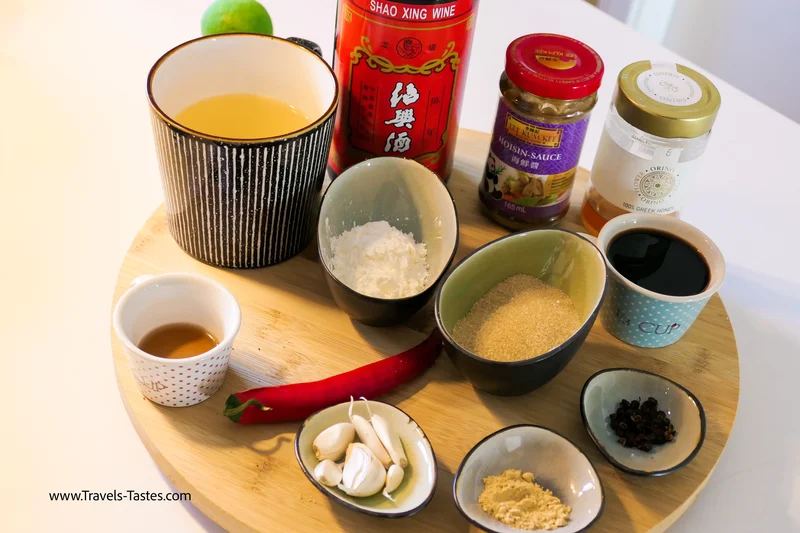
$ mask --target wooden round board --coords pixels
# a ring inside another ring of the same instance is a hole
[[[403,327],[373,328],[352,322],[331,300],[312,244],[301,255],[279,265],[257,270],[223,270],[199,263],[181,251],[169,234],[163,207],[158,209],[138,234],[121,267],[114,294],[115,303],[136,276],[174,271],[198,272],[222,282],[239,299],[244,319],[234,346],[230,367],[223,388],[207,402],[189,408],[166,408],[147,401],[139,392],[122,347],[112,333],[116,374],[124,402],[138,434],[158,465],[181,492],[191,492],[193,504],[223,527],[233,532],[402,531],[463,531],[473,529],[457,511],[452,498],[453,475],[468,450],[485,436],[507,425],[530,423],[552,428],[575,441],[595,464],[605,489],[606,507],[593,532],[630,532],[663,531],[686,510],[710,477],[732,430],[739,397],[739,362],[730,320],[718,295],[713,297],[691,329],[678,344],[662,349],[641,349],[621,343],[596,324],[583,347],[563,372],[541,389],[522,397],[496,397],[475,391],[443,354],[424,375],[380,398],[402,408],[418,422],[430,438],[438,460],[438,486],[430,505],[414,517],[388,521],[363,515],[338,506],[316,490],[299,469],[292,447],[298,423],[239,427],[221,414],[228,394],[256,386],[318,380],[402,351],[420,342],[434,326],[431,304]],[[635,367],[660,373],[686,386],[700,398],[707,415],[707,436],[701,451],[687,467],[663,478],[642,478],[624,474],[610,465],[596,448],[582,425],[578,399],[585,380],[598,370],[610,367]],[[474,249],[507,233],[480,214],[476,187],[483,170],[489,142],[488,134],[463,130],[458,139],[455,169],[448,185],[456,201],[461,227],[456,263]],[[581,169],[572,197],[573,206],[562,226],[582,231],[578,211],[589,173]]]

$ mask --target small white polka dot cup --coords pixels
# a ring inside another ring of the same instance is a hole
[[[134,280],[130,289],[119,299],[114,312],[113,323],[116,334],[124,346],[132,371],[142,393],[148,399],[161,405],[172,407],[190,406],[202,402],[215,394],[224,381],[234,339],[241,325],[241,310],[235,297],[220,283],[200,275],[185,273],[171,273],[157,276],[143,276]],[[141,350],[137,345],[146,334],[159,327],[174,323],[189,323],[203,327],[221,342],[211,350],[190,358],[170,359],[153,356]]]
[[[708,236],[689,224],[673,217],[661,215],[631,213],[614,218],[603,227],[598,236],[597,243],[606,258],[609,275],[608,291],[600,315],[601,324],[613,335],[624,342],[636,346],[654,348],[667,346],[679,340],[694,322],[708,301],[721,287],[725,274],[725,263],[721,252]],[[621,275],[608,260],[607,253],[609,246],[616,236],[631,229],[654,229],[677,236],[692,245],[704,258],[709,267],[710,275],[709,283],[705,290],[698,294],[690,296],[672,296],[657,293],[641,287]]]

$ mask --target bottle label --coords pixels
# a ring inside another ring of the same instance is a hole
[[[491,210],[513,214],[514,219],[526,221],[534,221],[551,217],[567,209],[576,170],[588,123],[589,116],[571,124],[551,124],[533,121],[513,111],[501,97],[497,114],[491,146],[480,190],[483,201]]]
[[[670,63],[651,63],[651,69],[643,72],[637,77],[637,86],[647,96],[660,103],[681,107],[696,104],[702,98],[702,89],[693,79],[677,71],[677,65]]]
[[[622,147],[613,140],[605,129],[602,134],[591,173],[592,186],[607,200],[618,207],[633,212],[661,214],[669,214],[681,210],[691,182],[690,178],[697,168],[698,157],[686,162],[681,158],[682,148],[652,145],[645,139],[630,137],[630,146]]]

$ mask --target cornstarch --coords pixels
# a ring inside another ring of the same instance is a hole
[[[392,226],[386,221],[374,221],[353,228],[331,239],[332,261],[332,273],[347,286],[362,294],[380,298],[399,298],[411,296],[422,292],[428,279],[427,249],[425,243],[417,243],[411,233],[405,233]]]

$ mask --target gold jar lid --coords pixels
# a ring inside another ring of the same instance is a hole
[[[664,62],[639,61],[623,68],[619,75],[613,101],[618,114],[628,123],[641,130],[656,136],[668,138],[694,138],[705,134],[710,130],[715,120],[721,101],[720,95],[713,83],[701,74],[685,66]]]

